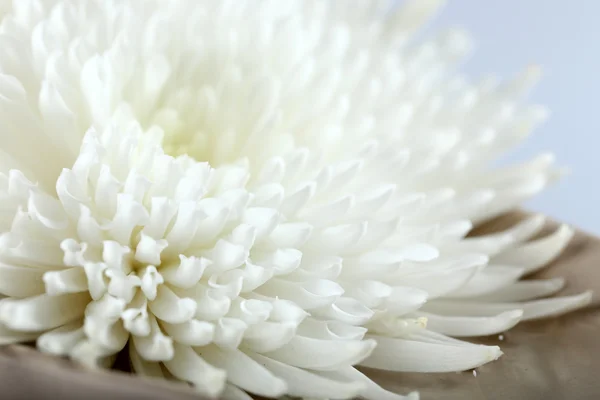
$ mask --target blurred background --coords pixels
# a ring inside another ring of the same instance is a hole
[[[543,77],[530,100],[547,106],[551,112],[549,120],[535,132],[531,138],[508,157],[510,161],[522,160],[544,151],[554,151],[559,163],[571,169],[571,173],[561,182],[526,204],[527,209],[538,211],[596,234],[600,235],[600,181],[597,175],[600,171],[600,26],[600,0],[537,0],[519,1],[515,0],[493,1],[452,0],[448,2],[430,28],[440,28],[457,25],[466,28],[473,36],[476,48],[474,54],[462,68],[469,76],[480,76],[491,72],[509,78],[531,62],[543,66]]]

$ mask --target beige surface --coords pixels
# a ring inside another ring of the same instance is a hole
[[[487,343],[499,344],[506,353],[501,359],[478,369],[476,378],[471,373],[431,374],[398,374],[369,371],[369,375],[389,389],[404,393],[418,388],[423,400],[432,399],[454,400],[459,399],[487,400],[554,399],[585,400],[600,399],[600,297],[596,295],[590,308],[558,319],[539,322],[524,323],[507,333],[502,342],[496,337],[488,339]],[[134,398],[175,400],[200,399],[188,389],[164,383],[154,383],[120,373],[84,371],[63,360],[57,360],[21,346],[10,346],[0,349],[0,399],[100,399],[121,400]],[[563,255],[549,268],[537,276],[563,276],[567,278],[566,294],[591,289],[600,294],[600,240],[579,232]],[[507,224],[519,215],[511,215],[491,225]]]

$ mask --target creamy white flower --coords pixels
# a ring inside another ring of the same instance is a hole
[[[561,175],[549,154],[517,167],[490,169],[489,162],[527,136],[546,114],[542,107],[522,105],[522,98],[540,72],[533,66],[512,81],[470,83],[452,73],[471,45],[466,33],[454,30],[417,44],[409,38],[439,5],[437,0],[411,1],[398,11],[387,1],[299,1],[17,0],[0,2],[6,13],[0,26],[0,227],[0,343],[37,340],[38,349],[93,365],[111,363],[117,353],[127,350],[136,373],[190,382],[202,394],[248,400],[248,395],[388,399],[405,398],[381,389],[353,367],[359,365],[395,371],[443,372],[471,369],[501,356],[499,347],[477,345],[451,338],[499,334],[523,320],[559,314],[586,305],[591,294],[538,300],[562,289],[562,280],[518,280],[556,258],[573,233],[565,226],[545,238],[530,241],[541,231],[544,217],[533,217],[502,233],[466,238],[472,226],[515,207]]]

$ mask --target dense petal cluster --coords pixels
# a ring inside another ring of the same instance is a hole
[[[402,399],[406,397],[386,392],[353,367],[359,365],[394,371],[442,372],[467,370],[500,357],[500,349],[454,339],[501,333],[523,320],[560,314],[587,304],[591,294],[538,300],[562,289],[563,280],[519,280],[556,258],[573,234],[567,226],[537,240],[545,219],[536,215],[505,231],[485,236],[467,236],[474,225],[505,212],[544,188],[561,174],[549,154],[517,167],[490,169],[491,161],[527,136],[545,116],[544,108],[522,104],[522,97],[540,74],[535,66],[507,83],[488,79],[475,84],[453,74],[454,67],[471,48],[467,34],[455,29],[423,42],[411,41],[412,34],[437,8],[439,0],[411,1],[397,9],[388,1],[260,0],[211,1],[109,0],[2,0],[0,10],[0,294],[0,343],[37,341],[38,349],[93,365],[110,365],[118,353],[126,350],[136,373],[188,382],[205,395],[247,400],[249,393],[270,397]]]

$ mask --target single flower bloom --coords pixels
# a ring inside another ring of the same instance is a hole
[[[566,226],[538,240],[544,217],[534,216],[503,232],[482,236],[468,236],[473,226],[510,210],[561,175],[549,154],[517,167],[491,169],[489,163],[525,137],[546,117],[544,108],[523,104],[522,98],[540,73],[535,66],[509,82],[483,81],[475,84],[455,75],[454,68],[472,46],[466,33],[456,29],[418,43],[410,38],[441,2],[434,0],[413,0],[398,8],[389,1],[337,1],[289,0],[207,1],[113,0],[2,0],[0,10],[0,104],[0,343],[36,341],[38,349],[91,365],[110,366],[118,353],[126,351],[136,374],[188,382],[204,395],[248,400],[248,393],[269,397],[400,399],[408,397],[386,392],[354,367],[359,365],[393,371],[443,372],[468,370],[500,357],[501,349],[454,339],[502,333],[522,320],[557,315],[588,304],[591,294],[537,300],[561,290],[562,280],[519,280],[556,258],[573,234]]]

